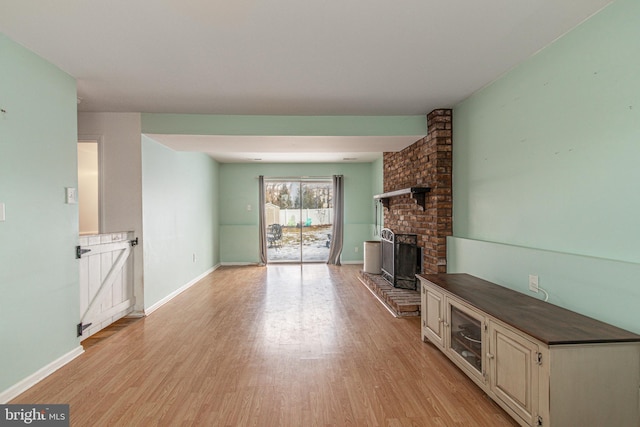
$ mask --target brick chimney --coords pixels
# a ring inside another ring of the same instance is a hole
[[[418,246],[423,249],[424,273],[446,273],[446,237],[452,235],[452,109],[436,109],[427,115],[427,136],[399,152],[387,152],[383,154],[383,187],[385,193],[412,187],[430,187],[431,191],[426,194],[424,211],[409,194],[389,198],[389,208],[384,211],[384,226],[399,234],[416,234],[418,238]]]

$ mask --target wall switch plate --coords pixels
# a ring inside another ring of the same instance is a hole
[[[65,189],[66,203],[69,204],[77,204],[78,202],[78,196],[77,189],[72,187],[66,187]]]
[[[5,205],[4,203],[0,203],[0,221],[5,221]]]
[[[539,291],[538,284],[538,276],[536,275],[529,275],[529,290],[533,292],[537,292]]]

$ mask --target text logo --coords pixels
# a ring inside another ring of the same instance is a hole
[[[26,426],[49,427],[69,427],[69,404],[52,404],[48,405],[44,404],[31,405],[17,404],[7,404],[5,405],[0,405],[0,427],[11,426]]]

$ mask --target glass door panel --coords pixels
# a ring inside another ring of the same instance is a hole
[[[331,238],[332,220],[332,181],[276,180],[266,180],[265,185],[265,222],[267,237],[267,262],[327,262]]]
[[[483,372],[482,361],[482,330],[481,326],[482,322],[460,308],[451,304],[450,313],[450,347],[463,361],[480,374]]]
[[[267,257],[269,262],[292,262],[301,261],[301,235],[297,225],[300,220],[300,183],[293,181],[267,181],[265,185],[265,223],[267,235]]]
[[[331,240],[333,206],[332,205],[332,182],[303,182],[301,186],[301,209],[303,222],[301,223],[302,245],[302,258],[303,262],[327,262]]]

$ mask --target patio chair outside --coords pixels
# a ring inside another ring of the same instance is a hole
[[[282,228],[280,224],[272,224],[268,226],[267,235],[267,240],[270,247],[280,248],[280,242],[282,238]]]

